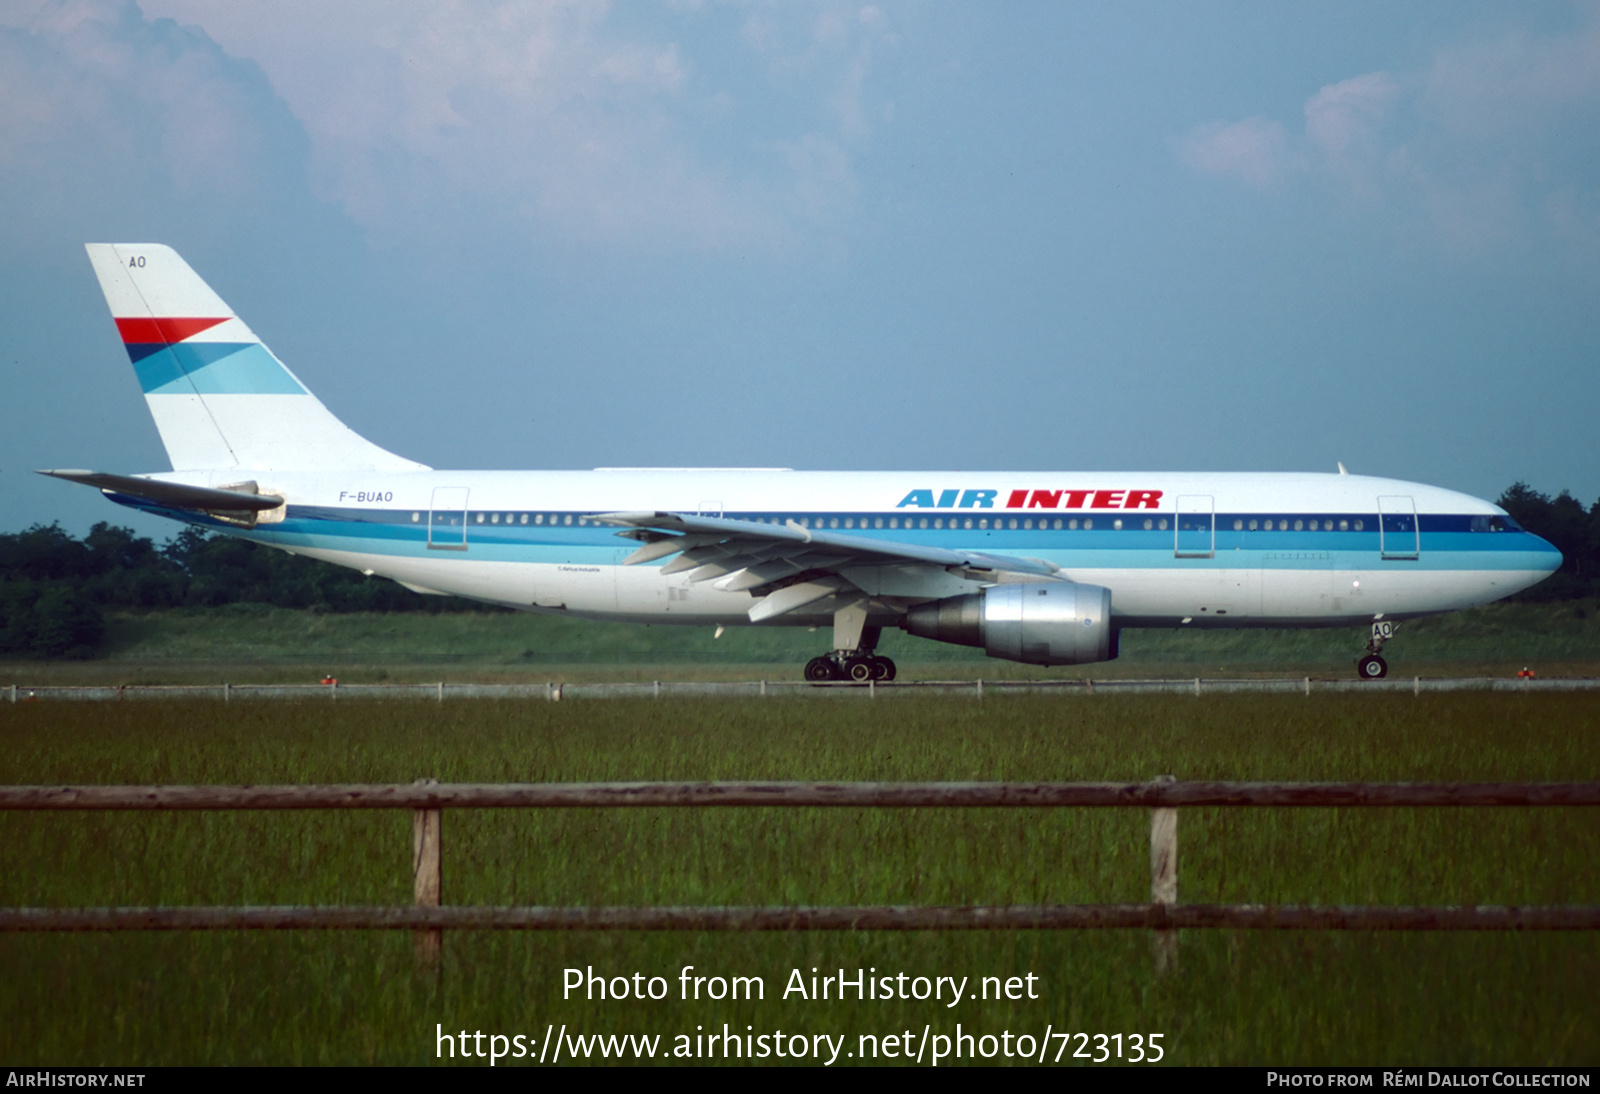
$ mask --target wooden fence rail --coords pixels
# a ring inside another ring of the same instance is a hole
[[[365,907],[0,908],[0,931],[263,929],[399,929],[416,931],[422,959],[436,963],[445,929],[592,930],[885,930],[1142,928],[1154,931],[1157,969],[1169,968],[1176,957],[1176,930],[1210,928],[1320,930],[1600,930],[1600,905],[1548,907],[1457,906],[1383,907],[1178,904],[1177,810],[1189,807],[1523,807],[1600,806],[1600,782],[1532,783],[1339,783],[1180,781],[1165,776],[1139,783],[684,782],[532,784],[442,784],[425,778],[412,784],[244,786],[0,786],[0,810],[145,810],[412,809],[414,905]],[[443,905],[442,811],[447,808],[719,807],[971,808],[1145,807],[1151,812],[1151,902],[1146,904],[937,907],[484,907]]]
[[[790,782],[770,781],[451,784],[434,783],[225,786],[0,786],[0,810],[158,810],[572,808],[758,806],[777,807],[1223,807],[1236,806],[1371,807],[1600,806],[1600,782],[1532,783],[1419,782],[1415,783],[1172,781],[1160,779],[1135,783],[1093,782]]]

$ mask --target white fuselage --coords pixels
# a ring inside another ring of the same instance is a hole
[[[623,565],[636,544],[593,516],[611,513],[683,513],[828,530],[889,543],[942,547],[1043,560],[1059,570],[1057,578],[1110,588],[1116,626],[1322,626],[1408,618],[1474,606],[1509,595],[1543,578],[1561,563],[1553,547],[1506,522],[1499,507],[1459,493],[1403,481],[1339,474],[804,472],[777,470],[605,470],[588,472],[430,471],[257,473],[260,491],[284,496],[287,504],[249,529],[198,519],[250,539],[397,580],[409,587],[516,607],[601,619],[692,624],[747,624],[753,593],[662,572],[662,564]],[[910,604],[961,595],[984,587],[983,577],[936,565],[862,565],[842,573],[885,624]],[[771,626],[827,624],[839,603],[828,598],[769,622]],[[215,487],[230,487],[238,472],[171,473],[152,478]],[[138,503],[184,520],[197,516]]]

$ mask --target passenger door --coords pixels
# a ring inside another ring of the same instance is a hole
[[[1380,528],[1380,556],[1386,560],[1417,560],[1420,556],[1420,531],[1413,498],[1409,496],[1380,496],[1378,500]]]
[[[1208,495],[1178,496],[1175,526],[1175,558],[1213,558],[1215,554],[1215,521],[1213,497]]]
[[[467,504],[470,488],[456,487],[440,487],[433,490],[429,517],[427,546],[431,550],[446,550],[467,551],[466,533],[467,529]]]

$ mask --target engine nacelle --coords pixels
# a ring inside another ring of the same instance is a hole
[[[933,640],[984,648],[988,656],[1041,665],[1069,665],[1111,660],[1117,656],[1116,635],[1111,626],[1111,592],[1108,588],[1070,582],[1042,582],[994,585],[976,593],[920,604],[909,610],[901,626],[911,634]]]

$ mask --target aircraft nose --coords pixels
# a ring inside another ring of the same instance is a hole
[[[1553,573],[1561,567],[1564,561],[1564,556],[1560,550],[1543,538],[1529,533],[1529,537],[1539,555],[1539,567],[1547,573]]]

